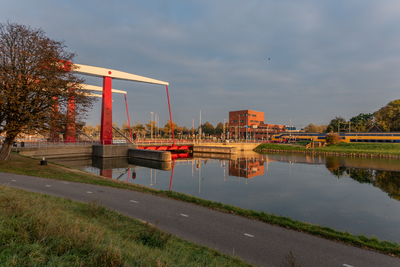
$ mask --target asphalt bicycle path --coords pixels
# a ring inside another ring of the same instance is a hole
[[[234,215],[215,211],[188,203],[123,189],[35,177],[5,173],[0,172],[0,183],[12,187],[87,203],[95,200],[100,204],[127,216],[154,224],[159,220],[158,227],[162,230],[198,244],[213,248],[223,253],[237,256],[249,263],[259,266],[280,266],[287,254],[291,251],[298,262],[303,266],[312,266],[379,267],[387,266],[400,267],[400,259],[373,251],[366,250],[327,240],[307,234],[275,226]]]

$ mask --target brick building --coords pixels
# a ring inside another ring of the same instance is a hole
[[[268,140],[272,135],[276,133],[285,132],[286,130],[285,125],[265,124],[264,112],[255,111],[251,110],[242,110],[238,111],[229,111],[229,139],[238,139],[239,137],[246,140],[246,135],[248,140]]]

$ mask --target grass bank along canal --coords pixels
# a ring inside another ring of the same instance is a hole
[[[236,159],[228,160],[198,158],[175,161],[172,174],[172,166],[153,166],[145,163],[140,165],[125,158],[116,159],[112,162],[103,163],[95,162],[91,159],[63,162],[63,164],[75,166],[85,170],[113,178],[158,189],[175,191],[205,199],[248,209],[281,215],[297,220],[329,227],[341,231],[347,231],[354,235],[364,234],[369,237],[375,236],[382,240],[400,242],[400,161],[392,159],[343,157],[315,155],[243,152],[238,154]]]

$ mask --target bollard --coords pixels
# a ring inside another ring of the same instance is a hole
[[[43,156],[43,160],[40,161],[40,165],[47,165],[47,162]]]

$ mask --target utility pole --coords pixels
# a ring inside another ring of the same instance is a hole
[[[159,122],[160,121],[159,117],[159,113],[157,113],[157,119],[158,117],[157,122],[158,123],[157,130],[158,128],[157,133],[158,137],[160,137],[160,133]]]
[[[201,122],[201,110],[197,110],[199,111],[199,125],[200,123],[199,130],[199,143],[201,143],[201,135],[202,137],[201,133],[202,135]]]
[[[226,118],[224,118],[223,132],[223,140],[225,140],[225,128],[226,122]]]
[[[151,128],[151,141],[153,138],[152,130],[154,129],[152,129],[153,127],[153,122],[152,124],[153,116],[153,112],[151,112],[151,122],[150,120]]]
[[[241,114],[238,114],[239,118],[239,128],[238,126],[239,130],[239,143],[240,141],[240,136],[241,138],[240,133],[240,118]]]

